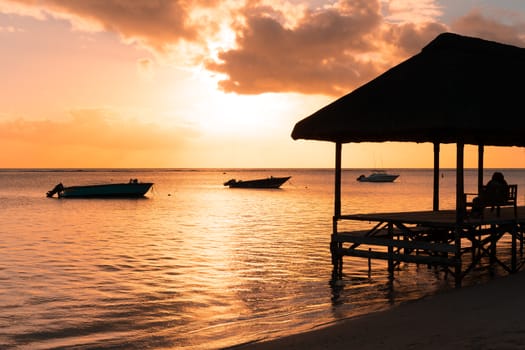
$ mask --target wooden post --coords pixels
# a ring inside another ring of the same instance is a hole
[[[369,255],[368,256],[368,278],[371,278],[371,248],[368,248]]]
[[[519,235],[520,245],[520,257],[523,257],[523,241],[525,234],[523,231],[523,225],[520,224],[518,227],[516,227],[517,234]]]
[[[485,145],[482,144],[478,145],[478,194],[482,192],[482,188],[484,183],[483,181],[484,163],[484,146]]]
[[[459,288],[461,285],[462,276],[461,249],[461,238],[462,230],[461,225],[463,222],[465,209],[463,197],[464,193],[464,145],[461,141],[456,144],[457,149],[456,153],[456,214],[455,237],[455,286]]]
[[[434,142],[434,175],[433,204],[433,211],[439,211],[439,180],[440,164],[439,160],[440,146],[439,142]]]
[[[335,162],[335,177],[334,200],[334,215],[335,219],[339,219],[341,212],[341,169],[342,147],[342,143],[336,143]]]
[[[513,222],[515,223],[512,226],[511,233],[512,237],[511,248],[512,252],[511,259],[511,272],[517,272],[517,242],[516,244],[517,236],[517,222]]]
[[[390,279],[394,278],[393,274],[394,272],[394,261],[393,257],[394,253],[393,245],[389,243],[388,248],[388,274]],[[393,241],[393,228],[392,223],[388,223],[388,238]]]
[[[335,160],[334,189],[334,209],[332,235],[330,246],[332,257],[333,271],[332,275],[334,279],[339,279],[342,277],[343,257],[339,253],[339,249],[342,248],[342,244],[335,239],[338,233],[337,223],[341,213],[341,169],[342,147],[342,143],[336,143]]]
[[[489,262],[490,260],[490,265],[494,264],[496,260],[496,252],[497,242],[496,235],[498,235],[499,234],[498,229],[501,229],[492,224],[491,223],[490,236],[490,245],[489,251],[490,257]]]
[[[464,193],[464,144],[459,142],[457,143],[456,176],[456,223],[462,223],[464,218],[465,209],[464,198],[463,199]]]

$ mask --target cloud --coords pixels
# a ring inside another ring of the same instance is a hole
[[[215,77],[221,90],[241,94],[258,94],[270,92],[292,92],[338,96],[354,89],[416,53],[438,34],[451,29],[457,33],[522,45],[525,32],[524,22],[512,17],[491,19],[475,11],[455,20],[450,27],[439,20],[444,13],[437,0],[338,0],[334,1],[214,0],[137,0],[131,1],[105,0],[64,1],[60,0],[0,0],[0,11],[21,13],[45,19],[51,16],[68,19],[77,30],[104,30],[118,33],[126,43],[140,45],[176,63],[204,67]],[[153,65],[145,61],[138,64],[148,72]]]
[[[383,12],[387,21],[395,23],[425,23],[434,21],[443,14],[442,8],[437,4],[435,0],[392,0],[386,1],[382,0],[383,8]]]
[[[137,68],[140,75],[145,78],[150,79],[154,76],[155,66],[154,68],[154,63],[151,59],[147,58],[142,58],[137,61]]]
[[[522,47],[525,46],[525,23],[519,20],[515,23],[506,24],[499,20],[492,19],[483,14],[480,10],[475,9],[466,15],[454,21],[451,25],[452,30],[471,36],[481,37],[485,39],[501,42]]]
[[[209,62],[206,68],[227,75],[226,79],[219,83],[222,89],[239,93],[252,93],[294,91],[305,93],[325,93],[336,94],[348,88],[348,82],[355,82],[378,72],[373,64],[365,55],[377,49],[372,33],[374,29],[380,27],[381,19],[378,2],[362,2],[347,3],[345,7],[314,10],[307,10],[294,28],[287,28],[279,19],[283,14],[269,8],[259,7],[245,9],[246,25],[239,28],[237,34],[237,48],[222,52],[219,56],[221,62]]]
[[[308,94],[318,94],[339,95],[353,89],[378,75],[422,48],[424,43],[447,29],[444,25],[424,22],[417,24],[397,24],[387,23],[383,17],[380,1],[341,1],[333,6],[316,10],[307,10],[304,15],[293,28],[288,28],[279,20],[284,14],[275,12],[272,8],[257,7],[245,9],[246,24],[238,28],[237,37],[237,47],[223,52],[219,56],[220,62],[208,62],[206,68],[222,74],[227,77],[220,82],[220,86],[224,91],[248,94],[254,94],[266,92],[298,92]]]
[[[12,26],[0,26],[0,33],[4,32],[9,33],[21,32],[24,31],[20,29]]]
[[[5,2],[13,6],[4,6],[4,11],[11,11],[24,14],[31,14],[43,19],[46,15],[70,20],[74,27],[83,30],[105,30],[117,33],[127,42],[138,42],[160,51],[166,51],[170,46],[182,41],[199,41],[199,30],[201,24],[192,22],[190,15],[193,7],[206,6],[214,3],[210,1],[160,0],[155,1],[145,0],[122,1],[118,0],[86,0],[78,1],[44,0],[36,2],[32,0],[10,0]]]
[[[187,126],[169,128],[151,123],[146,123],[134,120],[126,121],[111,115],[109,111],[101,109],[80,109],[71,111],[71,119],[64,121],[52,121],[48,120],[38,121],[19,119],[0,122],[0,140],[18,140],[44,146],[61,145],[66,147],[77,146],[83,146],[96,149],[108,150],[112,149],[139,150],[151,150],[177,147],[199,136],[198,132]]]
[[[0,121],[0,148],[10,151],[0,154],[0,163],[7,167],[172,167],[177,164],[184,164],[191,153],[187,151],[200,144],[202,135],[190,125],[172,126],[149,123],[133,120],[124,121],[106,109],[79,109],[71,111],[69,120],[59,121],[44,120],[38,121],[21,119],[4,121]]]

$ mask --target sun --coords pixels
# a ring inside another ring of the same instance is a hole
[[[272,111],[272,98],[268,96],[256,95],[240,95],[215,91],[211,100],[207,101],[207,108],[206,115],[201,116],[204,122],[201,126],[203,130],[207,130],[214,133],[227,134],[259,135],[272,128],[271,124],[277,123],[275,110]]]

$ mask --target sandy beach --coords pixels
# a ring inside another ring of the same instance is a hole
[[[525,349],[525,273],[521,272],[506,277],[502,277],[484,284],[461,288],[416,301],[403,304],[388,310],[339,322],[324,328],[316,329],[309,332],[269,341],[242,345],[234,348],[259,350],[270,349],[385,349]]]

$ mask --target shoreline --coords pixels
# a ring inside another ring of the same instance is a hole
[[[271,340],[239,345],[226,349],[245,350],[304,349],[312,350],[324,349],[431,349],[525,349],[525,272],[519,272],[508,276],[495,279],[482,284],[455,289],[421,299],[398,305],[386,310],[341,321],[329,326],[303,333]]]

